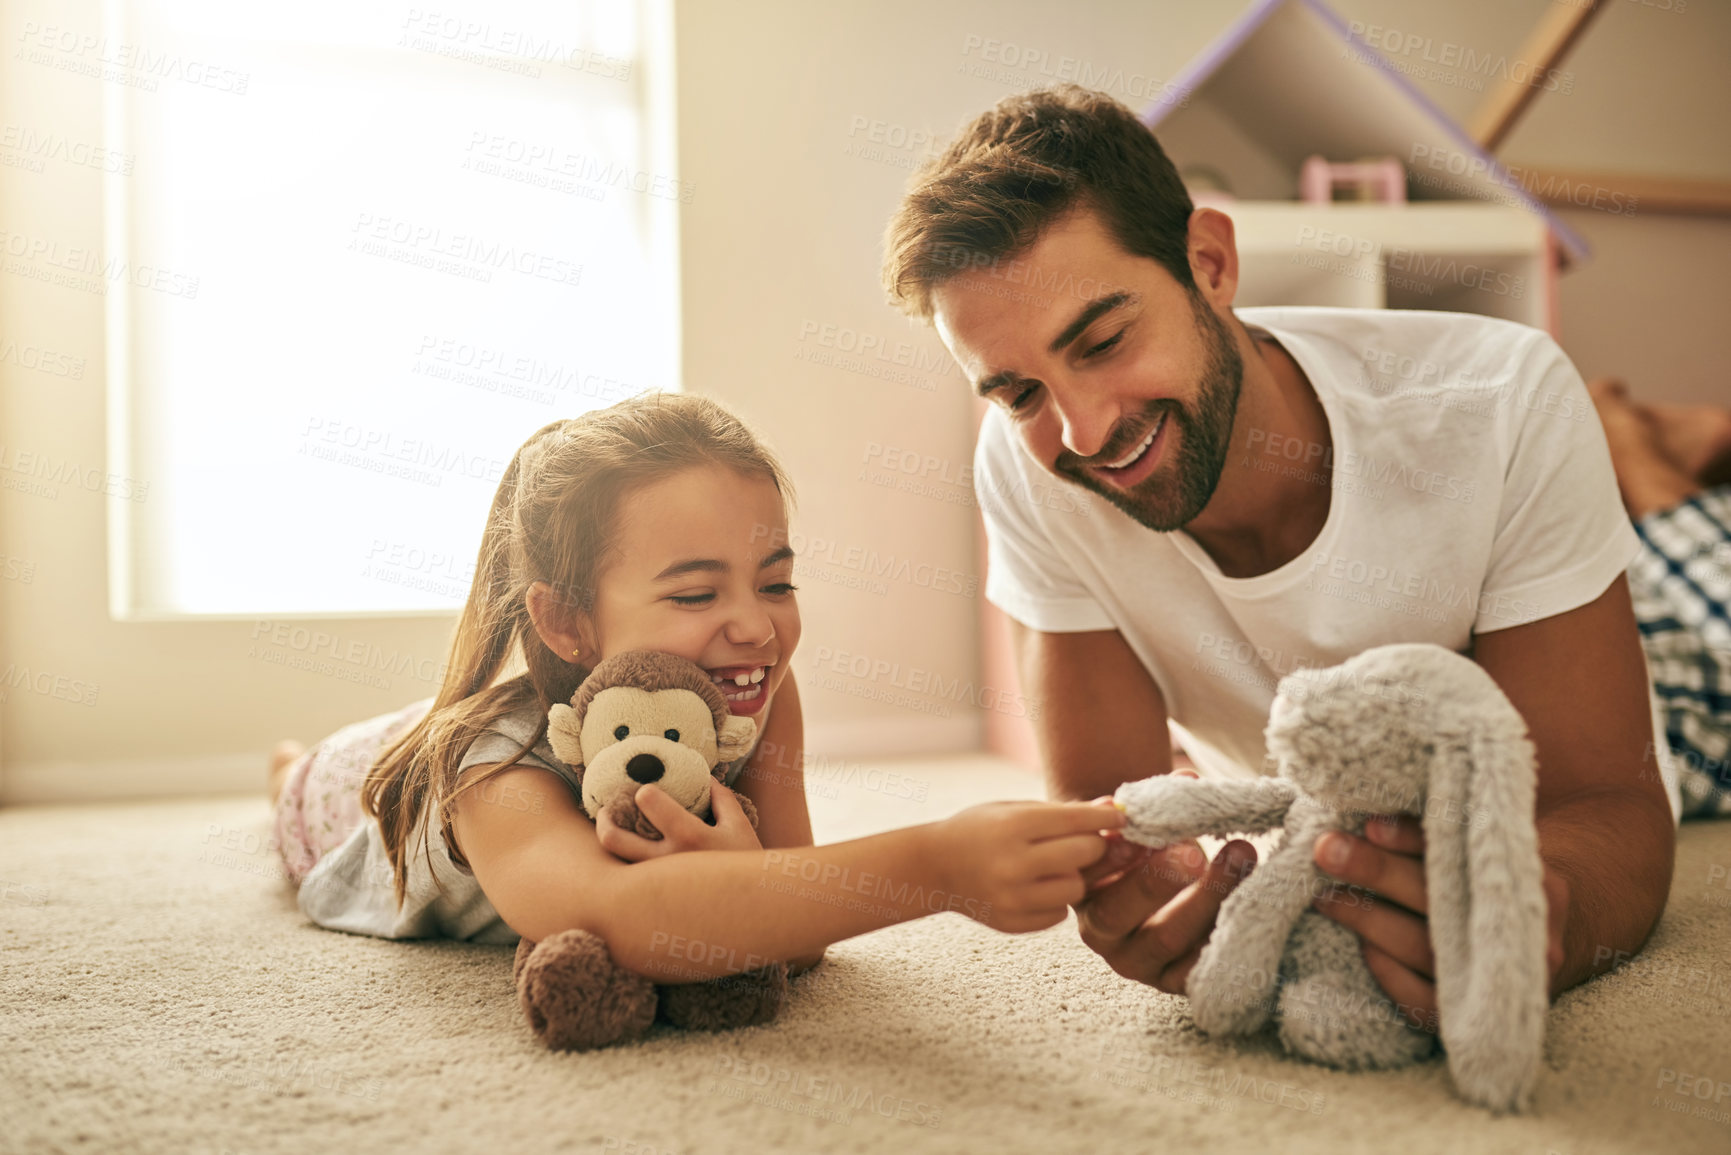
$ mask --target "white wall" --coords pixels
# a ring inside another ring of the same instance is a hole
[[[979,574],[966,486],[954,480],[971,459],[971,403],[936,341],[883,304],[877,278],[881,229],[921,148],[906,148],[905,134],[942,138],[1007,91],[1043,81],[1041,69],[981,61],[986,40],[1123,78],[1118,96],[1140,106],[1138,89],[1167,80],[1245,7],[1234,0],[1209,3],[855,0],[762,0],[746,3],[677,0],[680,175],[697,186],[682,222],[686,387],[724,400],[761,428],[784,456],[799,485],[805,639],[798,665],[815,746],[832,751],[962,747],[974,743],[981,715],[948,687],[978,685],[976,599],[919,585],[937,566],[965,585]],[[0,669],[43,671],[99,688],[91,708],[11,687],[0,707],[0,800],[181,788],[253,789],[270,742],[286,734],[313,741],[335,726],[433,692],[430,682],[397,676],[384,688],[259,662],[252,623],[116,623],[107,618],[103,499],[64,487],[55,498],[0,488]],[[1731,52],[1731,17],[1723,6],[1691,2],[1682,13],[1617,0],[1571,62],[1576,91],[1546,96],[1504,150],[1512,161],[1587,168],[1630,168],[1731,180],[1731,84],[1716,65]],[[1602,254],[1562,283],[1564,343],[1587,373],[1622,371],[1646,394],[1731,400],[1722,367],[1731,357],[1721,270],[1731,258],[1731,222],[1576,212],[1570,218]],[[0,270],[0,338],[83,358],[81,377],[56,376],[0,359],[0,451],[41,453],[103,469],[103,300]],[[101,241],[98,172],[50,163],[42,173],[0,166],[0,230],[87,247]],[[1342,15],[1511,55],[1548,1],[1340,0]],[[0,123],[98,140],[101,83],[9,60],[0,75]],[[442,659],[449,618],[306,623],[413,658]],[[934,496],[883,489],[859,478],[874,443],[934,461]],[[910,385],[818,362],[850,332],[915,361]],[[27,19],[96,28],[98,0],[0,2],[0,33],[9,45]],[[908,579],[883,578],[884,593],[844,588],[871,554],[910,563]],[[819,650],[895,667],[875,677],[818,672]],[[1456,82],[1420,81],[1443,107],[1464,115],[1477,97]]]

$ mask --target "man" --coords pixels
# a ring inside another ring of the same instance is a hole
[[[1603,435],[1578,374],[1544,333],[1492,318],[1433,312],[1231,308],[1239,273],[1230,218],[1194,205],[1154,137],[1126,108],[1099,94],[1068,85],[1006,98],[917,176],[886,234],[885,281],[894,301],[933,325],[989,408],[976,456],[976,486],[990,538],[987,596],[1011,616],[1024,690],[1043,704],[1036,730],[1052,796],[1085,800],[1173,766],[1167,723],[1206,774],[1266,774],[1261,733],[1279,676],[1301,666],[1332,665],[1376,644],[1429,640],[1469,654],[1492,675],[1527,721],[1539,760],[1537,819],[1549,909],[1549,964],[1553,996],[1641,948],[1663,908],[1671,876],[1678,796],[1624,578],[1638,541],[1621,509]],[[1121,843],[1096,870],[1078,914],[1083,939],[1122,975],[1180,994],[1225,896],[1256,860],[1253,846],[1235,840],[1209,863],[1195,844],[1151,854]],[[1434,1027],[1436,1005],[1419,825],[1406,819],[1372,822],[1365,838],[1325,835],[1314,850],[1324,873],[1377,899],[1319,897],[1316,908],[1360,934],[1371,973],[1410,1021]],[[1052,476],[1102,500],[1050,501]]]

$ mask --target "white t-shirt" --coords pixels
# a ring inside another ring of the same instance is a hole
[[[1228,578],[1187,532],[1152,532],[1107,502],[1050,473],[1026,452],[1006,413],[994,405],[985,418],[976,452],[974,482],[989,536],[986,597],[1024,625],[1047,633],[1118,629],[1159,687],[1175,734],[1204,773],[1239,776],[1271,772],[1262,735],[1278,681],[1296,668],[1336,665],[1376,644],[1429,641],[1465,653],[1473,636],[1562,613],[1598,598],[1638,553],[1639,542],[1619,499],[1603,431],[1578,372],[1545,332],[1486,316],[1440,312],[1292,307],[1235,309],[1241,322],[1276,339],[1308,377],[1327,417],[1332,441],[1332,493],[1327,519],[1316,539],[1291,562],[1255,578]],[[1320,478],[1321,447],[1250,433],[1255,445],[1235,463]],[[1653,741],[1675,818],[1681,813],[1680,791],[1649,678]]]

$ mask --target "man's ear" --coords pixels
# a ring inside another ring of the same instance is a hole
[[[1231,218],[1221,211],[1209,208],[1196,208],[1190,217],[1187,233],[1188,256],[1196,291],[1219,311],[1230,308],[1235,297],[1239,273],[1234,224]]]
[[[525,595],[526,608],[536,633],[544,644],[557,656],[567,663],[593,666],[596,649],[592,619],[589,614],[577,606],[569,595],[564,595],[550,583],[538,581],[531,584]]]
[[[736,760],[750,751],[756,732],[755,722],[749,717],[729,715],[717,735],[718,756],[721,761],[728,762]]]

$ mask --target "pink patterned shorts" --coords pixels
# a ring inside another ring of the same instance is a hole
[[[341,845],[366,819],[360,803],[360,790],[378,754],[415,725],[429,710],[434,699],[429,698],[411,704],[399,710],[344,727],[302,754],[290,767],[274,810],[274,833],[290,881],[297,886],[324,854]]]

